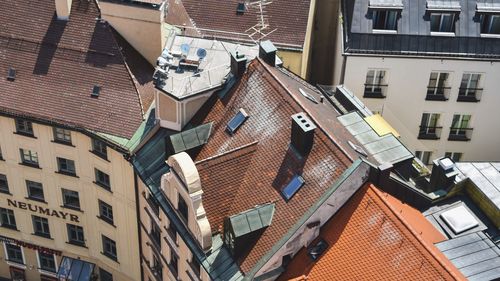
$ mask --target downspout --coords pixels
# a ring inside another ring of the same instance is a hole
[[[138,178],[134,168],[134,187],[135,191],[136,209],[137,226],[138,234],[140,265],[140,267],[141,281],[144,281],[144,276],[143,261],[144,263],[142,252],[143,254],[142,244],[142,240],[140,224],[140,214],[139,199],[140,201],[139,193]]]

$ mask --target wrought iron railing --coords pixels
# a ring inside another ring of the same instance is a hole
[[[422,139],[435,140],[440,139],[442,128],[443,127],[429,126],[420,126],[419,134],[418,135],[418,139]]]

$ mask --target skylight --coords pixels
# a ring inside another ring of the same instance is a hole
[[[458,234],[470,229],[478,225],[478,221],[475,218],[465,207],[462,205],[453,209],[443,212],[440,216],[456,234]]]
[[[321,240],[317,242],[314,246],[310,246],[308,249],[308,255],[312,260],[316,261],[325,251],[328,247],[328,245],[326,241],[322,239]]]
[[[305,181],[300,175],[295,175],[290,182],[285,188],[283,188],[281,192],[286,201],[289,201],[302,186],[304,185]]]
[[[101,88],[100,86],[95,85],[93,88],[91,96],[94,97],[99,97],[100,92]]]
[[[245,4],[240,2],[240,3],[237,4],[237,14],[243,14],[245,11]]]
[[[7,76],[7,80],[12,81],[14,81],[16,76],[16,70],[14,68],[10,67],[9,67]]]
[[[238,129],[245,121],[249,116],[248,115],[243,109],[240,109],[236,115],[230,120],[227,126],[226,130],[229,134],[233,135]]]

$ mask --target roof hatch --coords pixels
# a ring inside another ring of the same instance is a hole
[[[16,70],[14,68],[10,67],[9,67],[7,75],[7,80],[12,81],[14,81],[16,76]]]
[[[284,197],[287,202],[293,197],[300,188],[304,185],[305,181],[302,176],[298,175],[295,175],[285,188],[283,188],[281,192],[283,197]]]
[[[101,88],[100,86],[94,85],[91,95],[91,97],[95,97],[95,98],[99,97],[100,92]]]

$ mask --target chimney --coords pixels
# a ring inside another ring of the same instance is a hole
[[[276,66],[276,55],[277,49],[270,40],[266,40],[266,41],[261,42],[259,46],[259,58],[260,58],[268,64],[272,66]]]
[[[72,1],[73,0],[55,0],[56,11],[57,17],[60,20],[65,20],[65,21],[69,20],[69,16],[71,11]]]
[[[451,159],[447,158],[440,158],[442,159],[437,159],[433,161],[433,165],[432,172],[430,178],[430,184],[425,192],[434,192],[441,189],[446,191],[454,185],[455,177],[459,174],[455,167],[454,163]]]
[[[306,156],[310,151],[313,145],[314,139],[314,131],[316,127],[312,121],[308,118],[304,112],[292,115],[291,143],[292,145],[302,156]]]
[[[237,50],[235,53],[231,53],[231,73],[235,76],[233,77],[239,78],[243,75],[246,69],[246,64],[247,60],[245,56],[246,55],[240,54]]]

